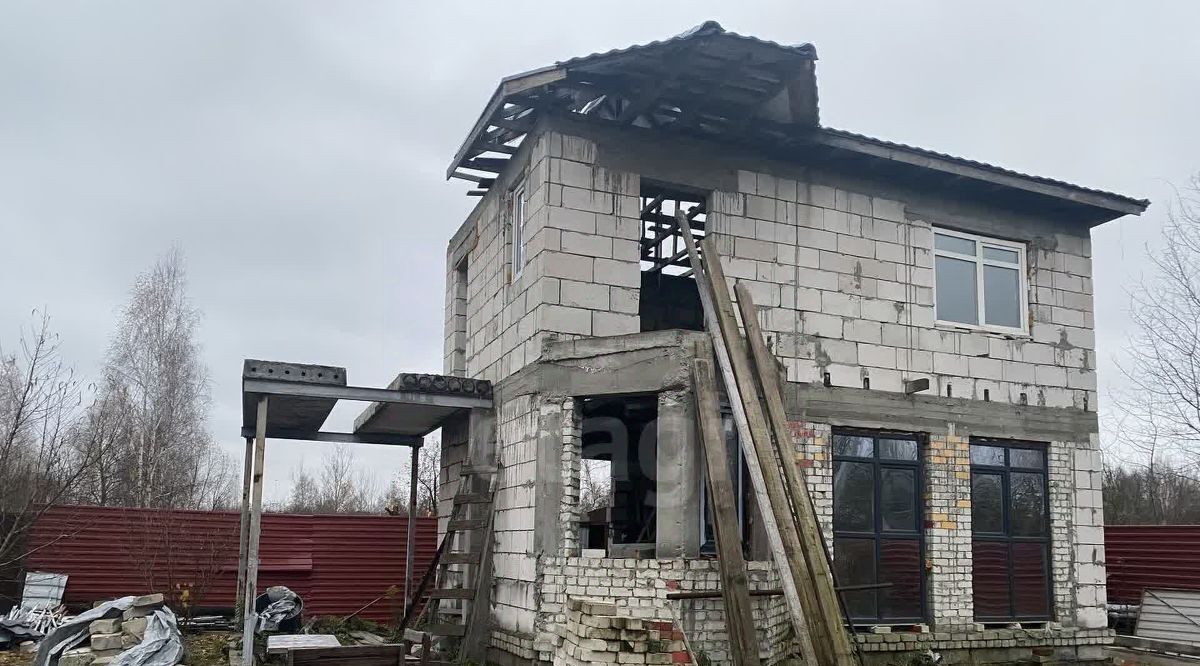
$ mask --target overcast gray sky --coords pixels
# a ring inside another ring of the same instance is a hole
[[[710,18],[735,31],[786,43],[813,42],[816,46],[823,124],[1154,200],[1150,212],[1094,231],[1100,383],[1117,381],[1112,360],[1128,331],[1126,288],[1143,271],[1143,245],[1156,237],[1173,189],[1200,169],[1200,4],[1103,2],[888,2],[884,3],[744,2],[461,3],[280,1],[170,2],[0,0],[0,344],[9,348],[34,307],[49,309],[69,360],[85,375],[96,375],[114,320],[134,277],[174,243],[185,251],[194,303],[204,312],[201,341],[213,379],[212,431],[239,460],[239,361],[252,357],[347,366],[351,383],[382,386],[399,371],[441,371],[444,245],[473,204],[462,181],[444,182],[443,170],[500,77],[578,55],[671,36]],[[292,467],[318,464],[323,445],[274,441],[269,449],[268,495],[283,497]],[[358,460],[383,483],[406,455],[404,449],[361,447]],[[346,426],[354,411],[334,415]]]

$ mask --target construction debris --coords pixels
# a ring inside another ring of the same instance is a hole
[[[183,653],[183,644],[174,613],[164,606],[164,597],[161,593],[137,597],[131,596],[99,603],[94,607],[76,616],[63,618],[60,624],[47,633],[38,646],[35,666],[163,666],[178,665]]]
[[[299,619],[303,610],[303,602],[301,597],[285,586],[272,586],[256,598],[256,608],[258,620],[257,632],[277,631],[281,630],[292,631],[299,629]]]

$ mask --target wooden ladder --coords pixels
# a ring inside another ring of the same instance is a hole
[[[459,662],[476,656],[469,653],[477,649],[486,633],[486,618],[476,618],[477,596],[490,580],[494,489],[496,468],[464,465],[460,472],[460,483],[455,495],[446,530],[433,559],[416,589],[413,599],[400,624],[400,631],[414,635],[408,628],[424,617],[429,619],[420,632],[431,636],[435,648],[447,653],[447,639],[456,639],[459,646]],[[461,550],[462,539],[455,539],[459,535],[471,535],[469,550]],[[424,641],[424,650],[429,651],[430,641]],[[434,589],[428,589],[435,580],[437,584]],[[429,600],[423,606],[419,603],[424,599]]]

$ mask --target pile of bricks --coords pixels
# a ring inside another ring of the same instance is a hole
[[[164,598],[162,594],[152,594],[137,598],[129,609],[125,611],[122,617],[96,620],[89,624],[90,646],[76,648],[65,652],[59,660],[59,666],[105,666],[125,650],[138,644],[143,640],[149,616],[163,606]]]
[[[693,660],[683,639],[683,634],[673,622],[651,621],[617,615],[616,605],[610,602],[586,598],[573,598],[568,601],[569,611],[561,646],[556,652],[553,660],[554,666],[579,666],[600,663],[635,664],[692,664]]]

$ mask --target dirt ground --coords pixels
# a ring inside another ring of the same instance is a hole
[[[5,650],[0,652],[0,666],[27,666],[32,663],[34,657],[34,653],[24,653],[18,650]]]
[[[223,650],[235,633],[229,632],[211,631],[213,632],[184,633],[185,653],[183,663],[189,666],[227,666],[229,661]]]
[[[183,637],[185,644],[185,657],[183,663],[189,666],[227,666],[228,661],[223,648],[234,634],[230,632],[203,632],[193,634],[185,633]],[[5,650],[0,652],[0,666],[28,666],[33,663],[34,653],[24,653],[17,650]]]

